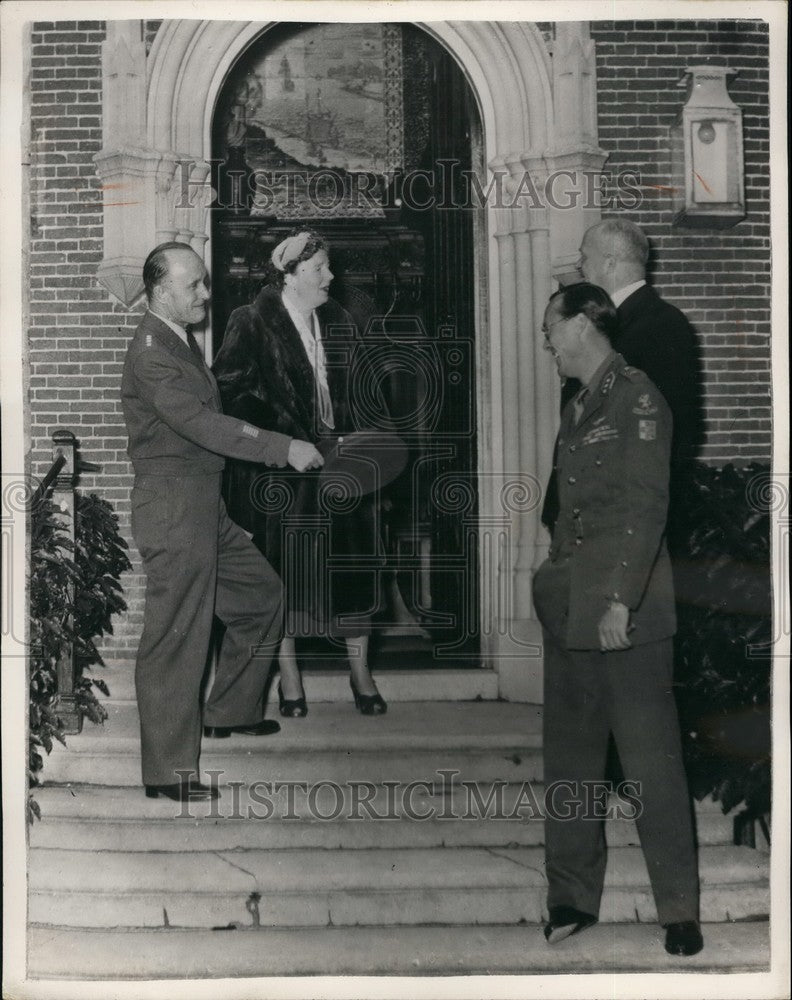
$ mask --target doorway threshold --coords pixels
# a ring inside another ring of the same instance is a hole
[[[406,665],[402,669],[387,671],[373,670],[378,689],[387,702],[461,701],[494,700],[498,699],[498,674],[492,669],[469,669],[434,667],[426,670]],[[314,670],[309,666],[303,666],[302,677],[308,703],[352,701],[349,683],[348,669]],[[277,713],[277,683],[272,683],[267,704]]]

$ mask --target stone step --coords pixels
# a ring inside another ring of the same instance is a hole
[[[240,782],[250,785],[256,782],[301,782],[316,783],[320,781],[381,783],[387,781],[405,784],[418,780],[439,781],[438,773],[443,770],[455,770],[467,781],[532,781],[542,778],[541,752],[520,747],[498,751],[477,750],[465,751],[458,750],[438,751],[428,761],[426,751],[383,752],[366,750],[323,752],[319,762],[316,754],[306,750],[290,754],[266,752],[261,746],[255,750],[233,744],[227,739],[221,745],[224,749],[203,750],[201,761],[201,778],[207,782],[217,776],[218,783]],[[87,752],[70,755],[58,748],[47,763],[47,783],[102,784],[140,787],[140,761],[136,754],[98,749],[96,753]]]
[[[342,975],[368,976],[515,975],[664,972],[731,973],[764,971],[769,968],[769,930],[767,922],[704,924],[705,949],[688,959],[669,956],[663,948],[663,931],[655,924],[601,924],[550,948],[537,926],[338,927],[275,929],[221,932],[173,929],[118,931],[33,927],[29,936],[29,976],[38,978],[139,980],[143,979]],[[413,986],[412,996],[427,995],[421,987]],[[535,989],[526,981],[524,995],[532,995]],[[300,985],[295,981],[290,987],[300,996]],[[222,994],[231,996],[226,985]]]
[[[510,747],[517,745],[541,747],[542,705],[496,701],[466,701],[398,703],[383,716],[364,716],[357,712],[350,698],[346,703],[322,703],[311,707],[308,717],[297,719],[283,718],[276,712],[266,715],[280,723],[282,731],[274,737],[257,739],[235,735],[230,738],[234,746],[266,745],[273,752],[291,753],[294,749],[333,750],[360,747],[390,751],[406,748],[433,750],[461,747],[486,748]],[[85,722],[82,733],[66,737],[67,747],[74,752],[95,750],[97,744],[122,751],[128,751],[130,742],[139,745],[139,716],[134,703],[106,703],[109,718],[100,726]],[[205,747],[218,746],[217,741],[205,741]]]
[[[498,698],[498,678],[494,670],[479,668],[461,669],[439,667],[427,669],[407,669],[375,671],[377,685],[384,698],[390,702],[413,701],[465,701],[477,699],[493,700]],[[309,666],[302,671],[304,687],[309,704],[330,702],[351,703],[348,670],[311,670]],[[105,668],[95,668],[91,675],[106,682],[110,692],[109,700],[118,703],[132,703],[136,701],[134,682],[135,663],[133,659],[125,660],[108,660]],[[268,687],[267,700],[271,710],[277,708],[277,675]]]
[[[538,847],[487,849],[461,847],[440,849],[279,850],[143,853],[116,851],[82,851],[36,848],[29,853],[29,918],[32,923],[76,927],[225,927],[231,924],[274,926],[466,924],[536,922],[542,919],[545,893],[544,852]],[[702,847],[699,852],[702,920],[715,921],[755,918],[769,913],[768,858],[748,847]],[[639,848],[623,847],[610,853],[600,917],[605,922],[652,921],[657,919],[643,855]]]
[[[533,846],[543,844],[543,786],[514,784],[497,787],[488,784],[477,787],[478,801],[471,790],[454,785],[447,794],[416,788],[414,796],[390,795],[385,787],[374,788],[371,800],[353,799],[351,787],[321,788],[312,799],[302,791],[295,791],[291,803],[286,793],[268,796],[273,812],[247,788],[227,789],[216,803],[194,803],[187,807],[145,798],[140,788],[106,788],[98,786],[51,786],[36,791],[43,818],[30,829],[29,840],[32,847],[99,850],[160,851],[308,848],[336,849],[465,846]],[[713,802],[696,803],[697,842],[701,845],[732,844],[732,823]],[[610,846],[638,846],[639,840],[634,820],[611,818],[605,825]],[[624,816],[625,803],[612,799],[610,814],[620,805]]]
[[[317,704],[306,719],[280,719],[282,732],[270,737],[233,736],[225,740],[203,740],[201,769],[219,773],[218,783],[268,781],[394,781],[435,780],[438,769],[458,770],[466,780],[529,781],[541,777],[541,706],[495,702],[396,703],[384,717],[365,717],[356,712],[352,704]],[[44,765],[43,778],[46,784],[140,785],[139,737],[136,712],[132,705],[116,705],[104,726],[86,726],[82,734],[67,737],[67,747],[56,745]]]

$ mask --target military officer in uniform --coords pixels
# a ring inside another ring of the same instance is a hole
[[[557,445],[559,514],[549,556],[534,578],[534,603],[544,630],[545,697],[544,714],[545,783],[555,789],[546,821],[546,863],[549,917],[544,936],[552,944],[597,922],[606,862],[603,821],[580,811],[586,783],[603,781],[609,736],[613,734],[627,780],[638,783],[641,813],[636,820],[668,952],[679,955],[694,955],[703,945],[698,919],[698,877],[691,816],[672,681],[672,639],[675,629],[673,581],[664,538],[668,499],[672,420],[667,402],[643,372],[628,365],[611,346],[617,331],[616,310],[604,289],[583,282],[563,289],[550,298],[544,321],[545,346],[553,353],[560,375],[578,378],[583,387],[563,411]]]
[[[147,576],[146,605],[135,676],[141,731],[142,774],[147,796],[183,801],[212,798],[218,793],[197,781],[201,733],[200,693],[214,613],[226,624],[214,681],[203,711],[204,735],[223,738],[234,732],[260,736],[279,731],[278,723],[263,719],[263,693],[270,660],[280,638],[282,611],[281,580],[239,526],[230,521],[220,495],[224,455],[279,467],[288,464],[301,471],[324,464],[313,444],[259,429],[222,414],[217,386],[188,327],[203,320],[208,293],[203,260],[184,243],[166,243],[155,248],[144,263],[143,278],[149,307],[128,349],[122,377],[122,404],[129,437],[128,453],[136,473],[131,498],[133,535]]]

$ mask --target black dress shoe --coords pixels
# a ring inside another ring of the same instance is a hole
[[[233,734],[239,734],[256,736],[271,735],[280,731],[280,724],[274,721],[266,719],[254,724],[227,727],[223,726],[203,726],[203,733],[205,737],[219,739],[227,738]]]
[[[160,796],[179,802],[194,801],[207,801],[219,798],[219,791],[215,786],[210,787],[195,781],[186,781],[177,783],[161,785],[145,785],[145,795],[150,798],[156,798]]]
[[[665,925],[666,932],[665,949],[670,954],[680,956],[693,956],[703,949],[703,939],[698,921],[692,920],[682,922],[672,923]]]
[[[544,929],[544,935],[549,944],[555,944],[597,923],[597,917],[568,906],[559,906],[550,908],[548,921]]]
[[[299,718],[304,717],[308,714],[308,710],[305,695],[296,699],[288,699],[284,698],[280,684],[278,686],[279,711],[282,717],[286,717]]]
[[[384,715],[387,711],[387,704],[378,692],[372,695],[366,695],[359,692],[352,678],[350,678],[350,684],[356,708],[364,715]]]

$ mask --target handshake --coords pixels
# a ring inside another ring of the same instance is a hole
[[[321,454],[313,444],[301,440],[293,439],[290,444],[287,459],[289,465],[299,472],[321,468],[324,464],[324,460]]]

